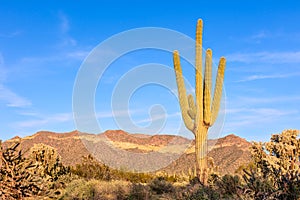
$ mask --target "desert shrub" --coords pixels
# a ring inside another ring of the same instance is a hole
[[[133,183],[130,188],[130,193],[128,197],[128,200],[149,200],[151,198],[151,194],[149,186],[138,183]]]
[[[166,181],[164,177],[158,177],[154,179],[150,182],[150,184],[149,185],[151,190],[155,193],[158,194],[171,193],[175,191],[173,185],[169,182]]]
[[[92,179],[93,180],[87,180],[80,178],[82,179],[75,180],[70,183],[66,188],[64,193],[60,199],[73,200],[96,200],[101,199],[110,200],[120,200],[127,199],[127,198],[129,194],[129,184],[128,182],[116,181],[109,182]]]
[[[147,173],[142,173],[126,171],[121,169],[119,170],[113,170],[112,173],[113,179],[117,180],[121,180],[128,181],[134,183],[147,183],[154,179],[154,175]]]
[[[76,165],[72,170],[71,168],[72,173],[84,178],[88,179],[107,180],[105,181],[111,180],[111,176],[112,174],[111,169],[107,166],[103,164],[100,163],[96,160],[90,155],[84,157],[81,163]]]
[[[96,160],[90,155],[89,156],[83,157],[83,158],[82,162],[71,169],[72,173],[77,175],[88,180],[90,179],[94,179],[107,181],[114,180],[121,180],[128,181],[134,183],[143,183],[150,182],[153,178],[154,176],[148,173],[139,173],[127,171],[121,169],[117,170],[118,169],[112,169]]]
[[[94,199],[95,191],[95,182],[89,182],[83,179],[76,179],[78,180],[74,180],[70,183],[69,183],[64,192],[64,193],[60,199],[73,200],[89,200]]]
[[[97,186],[96,188],[95,199],[103,199],[120,200],[127,199],[130,192],[130,183],[125,181],[113,181],[109,182],[105,181],[99,181]]]
[[[198,177],[195,177],[189,181],[189,183],[183,190],[182,188],[181,195],[182,196],[180,199],[196,200],[201,199],[220,199],[220,194],[214,190],[213,185],[213,184],[215,181],[216,177],[210,176],[208,180],[209,185],[203,185],[199,179]]]
[[[243,193],[242,185],[242,181],[240,177],[236,175],[231,175],[227,174],[219,178],[214,182],[214,186],[213,186],[216,191],[221,194],[223,198],[234,199],[241,198],[241,196]]]
[[[220,194],[214,190],[214,189],[209,186],[201,186],[203,187],[199,187],[197,190],[190,193],[187,198],[189,200],[199,200],[199,199],[203,200],[220,199]]]
[[[245,180],[245,184],[246,184],[243,189],[244,191],[244,195],[249,198],[254,199],[267,199],[271,197],[271,196],[275,191],[275,189],[272,183],[267,177],[263,177],[261,174],[257,173],[257,170],[250,169],[250,171],[244,170],[243,180],[244,179]]]

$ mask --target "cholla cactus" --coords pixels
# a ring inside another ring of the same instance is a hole
[[[272,135],[270,142],[262,143],[254,143],[251,149],[252,156],[257,167],[265,174],[275,174],[275,172],[280,172],[282,175],[288,172],[295,171],[300,172],[300,139],[297,137],[300,131],[294,130],[287,130],[282,132],[282,134],[276,134]]]
[[[32,160],[30,161],[38,167],[35,170],[38,175],[43,178],[49,181],[56,181],[59,176],[64,174],[68,171],[66,167],[63,166],[61,162],[61,158],[57,152],[57,150],[50,146],[43,144],[35,144],[30,150],[29,160]]]
[[[221,58],[219,64],[216,81],[213,100],[211,99],[212,89],[212,49],[207,49],[206,53],[204,81],[202,77],[202,29],[203,25],[202,20],[198,20],[196,35],[196,55],[195,68],[196,66],[195,76],[196,82],[195,89],[196,103],[194,100],[194,96],[191,94],[187,96],[181,67],[179,53],[178,51],[174,51],[173,58],[179,97],[183,121],[188,129],[194,133],[195,139],[195,149],[197,165],[197,176],[205,185],[208,177],[207,162],[207,136],[209,127],[213,125],[217,118],[219,110],[222,93],[223,84],[225,69],[225,64],[226,62],[224,57]]]
[[[270,142],[261,143],[254,143],[251,148],[251,152],[254,164],[256,168],[249,171],[245,170],[244,178],[250,190],[253,194],[264,193],[265,196],[267,193],[275,199],[298,199],[300,196],[300,140],[298,137],[299,131],[295,130],[286,130],[279,134],[272,135]]]
[[[1,146],[0,156],[1,160],[0,169],[0,199],[22,199],[25,197],[30,197],[35,195],[39,195],[43,190],[43,183],[41,178],[30,172],[30,169],[33,169],[35,167],[32,163],[27,161],[23,156],[22,152],[17,150],[20,143],[17,143],[4,150]]]

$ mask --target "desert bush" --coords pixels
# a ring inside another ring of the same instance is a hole
[[[88,179],[107,180],[105,181],[111,180],[111,173],[112,175],[111,169],[107,166],[103,164],[100,163],[96,160],[90,155],[89,155],[85,157],[84,156],[81,163],[76,165],[72,170],[71,168],[72,173],[84,178]]]
[[[174,187],[173,186],[170,182],[166,181],[164,177],[158,177],[154,179],[150,182],[150,184],[149,185],[151,190],[155,193],[158,194],[171,193],[175,191]]]
[[[121,180],[128,181],[134,183],[148,183],[152,180],[153,180],[155,176],[151,174],[147,173],[132,172],[123,170],[113,170],[112,172],[112,176],[114,180]]]
[[[214,189],[209,186],[201,186],[203,187],[199,187],[197,190],[190,193],[188,195],[186,199],[191,200],[199,200],[199,199],[203,200],[220,199],[220,194],[214,190]]]
[[[151,197],[151,192],[149,186],[138,183],[133,183],[130,188],[130,193],[128,197],[128,200],[149,200]]]
[[[105,181],[101,181],[97,186],[97,187],[95,195],[95,199],[122,200],[127,199],[130,192],[130,182],[124,181],[113,181],[109,182]]]
[[[59,198],[61,199],[72,200],[96,200],[101,199],[110,200],[126,200],[129,194],[129,184],[128,182],[116,181],[109,182],[92,179],[93,180],[87,180],[80,178],[80,179],[72,181],[66,188],[64,194]]]
[[[181,198],[179,199],[197,200],[200,199],[220,199],[220,194],[214,190],[214,189],[212,186],[215,181],[216,177],[212,176],[210,176],[208,180],[209,185],[203,185],[199,179],[198,177],[195,177],[189,181],[189,183],[186,187],[182,189],[181,194]]]
[[[74,180],[70,183],[69,183],[64,192],[64,193],[60,199],[73,200],[87,200],[94,199],[95,191],[95,187],[94,182],[89,182],[83,179],[76,179],[78,180]]]
[[[219,178],[215,181],[214,182],[214,189],[220,193],[223,198],[234,199],[240,199],[243,193],[242,185],[242,181],[240,177],[236,175],[231,175],[227,174]]]
[[[88,180],[90,179],[94,179],[107,181],[114,180],[121,180],[128,181],[134,183],[143,183],[150,182],[153,178],[154,176],[148,173],[140,173],[132,172],[120,169],[119,170],[115,169],[112,169],[96,160],[90,155],[89,155],[85,157],[84,156],[82,162],[71,169],[72,173],[77,175]]]

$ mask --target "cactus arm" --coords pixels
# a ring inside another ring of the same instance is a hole
[[[195,68],[196,66],[195,74],[196,72],[195,79],[195,85],[196,105],[197,106],[196,113],[196,120],[195,118],[196,123],[194,124],[202,124],[200,123],[203,119],[203,114],[202,109],[203,101],[203,87],[202,68],[202,37],[203,27],[203,23],[201,19],[199,19],[197,23],[196,34],[196,42],[195,47],[196,51],[195,60]]]
[[[212,124],[216,121],[218,114],[220,106],[220,104],[222,93],[224,78],[226,64],[226,60],[223,56],[220,60],[219,64],[218,69],[214,94],[212,105],[212,109],[211,124]]]
[[[203,96],[204,94],[203,101],[203,112],[204,118],[203,116],[203,121],[205,125],[210,126],[211,124],[211,90],[212,86],[211,82],[212,72],[212,53],[211,49],[208,49],[206,52],[205,68],[204,81],[204,87]]]
[[[180,63],[180,59],[178,51],[174,51],[173,56],[174,67],[175,69],[176,80],[178,88],[178,93],[182,116],[184,122],[187,128],[193,132],[194,128],[194,123],[191,117],[189,116],[188,111],[189,110],[188,99],[186,92],[184,81],[182,74],[182,71]]]
[[[194,120],[195,120],[196,114],[196,106],[194,100],[194,98],[192,94],[191,94],[189,95],[188,96],[188,100],[189,106],[188,113],[190,117]]]

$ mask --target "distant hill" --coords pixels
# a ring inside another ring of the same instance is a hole
[[[163,162],[163,159],[169,158],[171,163],[161,170],[170,173],[179,173],[186,172],[195,166],[195,162],[194,141],[179,136],[169,135],[157,135],[135,134],[131,134],[121,130],[110,130],[103,133],[95,135],[95,134],[82,133],[78,131],[74,131],[65,133],[58,133],[46,131],[37,132],[33,135],[22,138],[15,137],[3,143],[4,147],[9,145],[14,142],[21,142],[20,148],[25,152],[35,144],[42,143],[56,148],[62,158],[62,162],[66,165],[74,165],[81,162],[83,156],[87,156],[92,151],[96,152],[98,147],[102,154],[111,155],[111,162],[122,162],[122,158],[129,155],[118,157],[113,157],[124,152],[133,152],[128,157],[123,159],[134,160],[134,165],[141,166],[147,162],[153,162],[154,165],[159,162]],[[209,150],[208,155],[214,159],[214,163],[219,166],[221,174],[232,173],[241,165],[249,162],[250,158],[250,154],[249,147],[252,145],[246,140],[234,135],[230,135],[216,140],[208,140]],[[148,152],[152,157],[146,161],[138,157]],[[117,153],[113,152],[114,148],[118,150]],[[106,142],[109,141],[109,146]],[[89,150],[85,147],[88,146]]]

